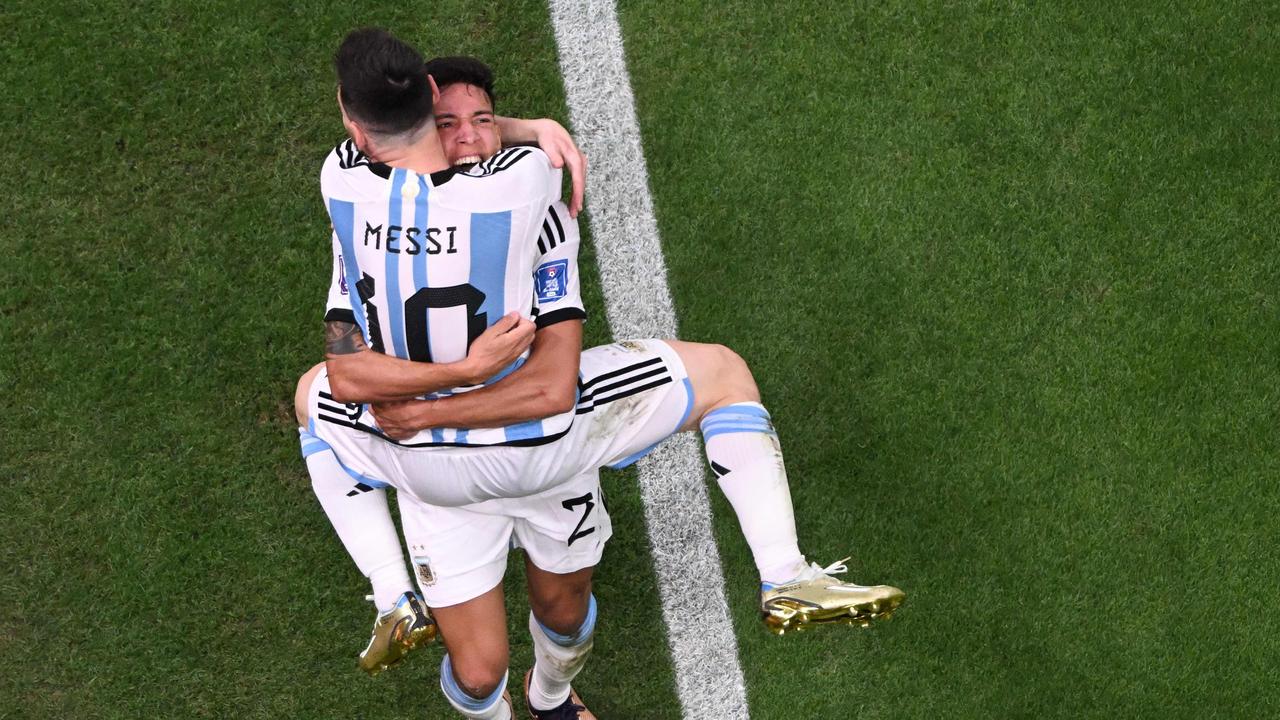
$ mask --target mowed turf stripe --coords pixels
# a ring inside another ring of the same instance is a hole
[[[614,337],[676,337],[677,329],[649,188],[647,172],[614,3],[610,0],[549,0],[571,121],[580,145],[590,158],[592,181],[587,201],[608,318]],[[688,433],[676,436],[639,465],[639,479],[679,697],[685,718],[748,718],[745,687],[728,610],[719,555],[712,535],[710,506],[706,495],[700,447]]]

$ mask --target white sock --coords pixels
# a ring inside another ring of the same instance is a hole
[[[785,582],[798,576],[808,564],[799,551],[792,504],[781,449],[768,412],[758,403],[744,401],[708,411],[700,423],[709,462],[722,490],[734,509],[757,566],[762,582],[775,584]]]
[[[385,490],[355,481],[340,464],[332,450],[320,440],[304,430],[299,430],[303,437],[303,451],[314,491],[339,538],[362,573],[370,580],[375,604],[380,612],[387,612],[404,593],[413,591],[413,586],[407,572],[401,542],[390,514]]]
[[[489,697],[481,699],[473,698],[460,688],[454,676],[449,655],[445,654],[441,664],[440,679],[442,691],[450,704],[465,717],[477,720],[513,720],[510,706],[503,698],[508,676],[504,674],[502,681]]]
[[[596,599],[589,596],[587,615],[577,633],[571,636],[561,635],[543,626],[531,612],[529,618],[529,628],[534,647],[535,663],[530,681],[527,701],[535,710],[548,710],[558,707],[569,698],[571,682],[583,668],[593,646],[593,635],[597,612]]]

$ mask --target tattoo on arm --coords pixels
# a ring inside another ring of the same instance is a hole
[[[367,349],[362,333],[358,325],[340,321],[330,321],[325,323],[325,347],[326,355],[337,356],[357,353]]]

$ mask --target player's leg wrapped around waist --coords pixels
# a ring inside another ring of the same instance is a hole
[[[327,373],[320,372],[308,398],[316,434],[330,444],[343,465],[352,472],[391,485],[435,506],[454,507],[501,498],[519,498],[542,492],[589,470],[606,466],[621,467],[634,462],[679,428],[692,406],[693,399],[685,368],[674,350],[662,340],[626,340],[582,352],[577,406],[571,429],[554,441],[531,447],[511,446],[404,448],[381,438],[366,408],[333,402],[329,394]]]

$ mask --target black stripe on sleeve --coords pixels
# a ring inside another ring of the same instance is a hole
[[[558,238],[558,243],[564,243],[565,231],[558,216],[558,212],[554,204],[549,206],[548,213],[555,227],[555,233]]]
[[[465,174],[475,177],[482,177],[494,174],[510,168],[522,159],[532,154],[531,150],[527,148],[517,147],[502,150],[488,159],[473,167],[473,171]]]
[[[531,150],[524,148],[519,148],[507,153],[507,156],[498,161],[495,168],[495,172],[507,169],[523,158],[531,154]]]
[[[557,240],[551,229],[550,225],[545,218],[542,227],[542,234],[540,235],[539,246],[544,254],[555,248],[557,244]],[[543,238],[547,240],[545,248],[543,248]]]
[[[325,322],[343,322],[355,325],[358,324],[354,315],[354,311],[346,308],[331,308],[326,313],[325,318]]]
[[[545,314],[539,314],[535,320],[536,329],[541,329],[562,322],[572,320],[584,320],[588,317],[583,309],[575,307],[568,307],[555,310]]]

